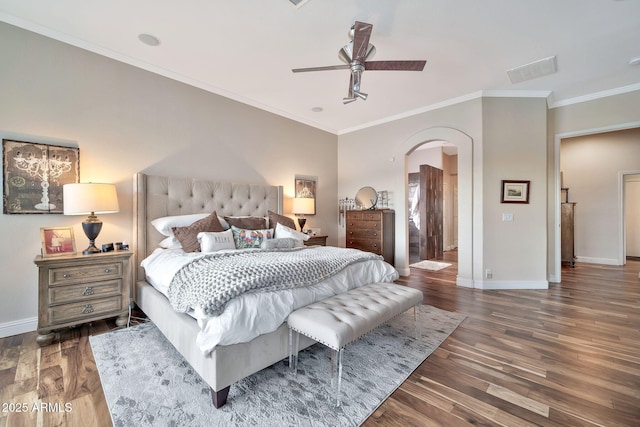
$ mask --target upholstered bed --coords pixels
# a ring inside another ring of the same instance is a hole
[[[211,351],[204,352],[196,343],[202,328],[191,314],[174,310],[166,295],[150,284],[140,263],[155,252],[164,238],[150,222],[156,219],[166,217],[215,212],[220,216],[240,216],[267,217],[269,211],[282,213],[283,197],[282,187],[263,185],[239,184],[173,177],[136,174],[134,178],[134,240],[135,284],[133,294],[134,301],[174,346],[211,387],[214,406],[219,407],[225,403],[231,384],[288,357],[288,329],[285,323],[279,324],[274,331],[261,334],[247,342],[213,346]],[[315,342],[304,338],[299,347],[304,348]],[[386,281],[394,279],[387,271],[383,274]]]

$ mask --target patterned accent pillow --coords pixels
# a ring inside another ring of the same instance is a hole
[[[231,227],[233,235],[236,249],[256,248],[260,248],[263,241],[273,237],[273,229],[267,229],[255,230],[239,228],[233,225]]]
[[[290,218],[272,211],[268,211],[269,228],[276,229],[277,224],[281,224],[287,227],[291,228],[295,230],[296,226],[294,220]]]
[[[185,252],[196,252],[200,251],[200,245],[197,238],[198,233],[203,232],[220,232],[224,230],[218,219],[216,212],[215,211],[207,217],[197,221],[190,225],[185,227],[173,227],[172,229],[175,236],[180,242],[182,247]]]
[[[250,216],[238,217],[225,216],[224,219],[228,222],[229,226],[234,226],[238,228],[246,229],[251,230],[262,230],[267,229],[267,222],[266,218],[262,217],[254,217]]]

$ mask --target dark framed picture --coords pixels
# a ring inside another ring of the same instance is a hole
[[[295,198],[314,198],[314,212],[316,208],[316,188],[317,178],[315,177],[304,176],[296,175],[295,180]]]
[[[74,234],[72,227],[41,227],[42,255],[45,257],[50,257],[68,255],[72,255],[76,253]]]
[[[63,184],[79,182],[79,148],[60,146],[3,139],[3,214],[28,214],[63,213]]]
[[[501,203],[524,203],[528,205],[529,201],[530,181],[526,180],[502,180],[501,199]]]

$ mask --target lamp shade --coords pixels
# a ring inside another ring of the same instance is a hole
[[[119,211],[119,207],[115,184],[95,183],[75,183],[71,184],[64,184],[63,189],[64,215],[81,215],[103,213],[113,213]]]
[[[315,214],[315,198],[294,198],[293,200],[292,213],[297,214],[303,215],[308,214],[312,215]]]

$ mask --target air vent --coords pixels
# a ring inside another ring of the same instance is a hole
[[[518,83],[555,73],[557,71],[556,62],[556,56],[551,56],[528,64],[507,70],[507,73],[512,83]]]
[[[310,0],[289,0],[295,7],[299,8],[301,7],[309,1]]]

